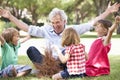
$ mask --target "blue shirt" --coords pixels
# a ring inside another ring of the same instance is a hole
[[[57,45],[61,50],[65,50],[64,49],[61,45],[61,37],[62,33],[59,34],[59,35],[54,32],[53,26],[49,25],[45,25],[41,27],[31,25],[30,27],[29,25],[29,28],[28,33],[33,36],[45,38],[47,42],[48,45],[53,44]],[[92,22],[90,23],[86,23],[78,25],[72,25],[72,27],[76,30],[78,34],[82,34],[88,31],[92,28],[93,28],[93,23]],[[57,54],[53,52],[53,55],[54,57],[58,55]],[[67,28],[67,25],[64,27]]]

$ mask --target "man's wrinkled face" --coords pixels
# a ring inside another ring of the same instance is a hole
[[[58,34],[60,34],[64,29],[65,24],[65,20],[62,20],[60,16],[61,15],[57,15],[53,17],[51,21],[52,24],[55,32]]]

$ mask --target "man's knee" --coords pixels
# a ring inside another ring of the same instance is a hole
[[[34,46],[30,46],[27,50],[27,53],[31,53],[30,52],[35,50],[35,47]]]
[[[39,51],[38,49],[33,46],[32,46],[28,48],[27,53],[28,56],[31,61],[37,63],[42,63],[43,57],[43,56]]]

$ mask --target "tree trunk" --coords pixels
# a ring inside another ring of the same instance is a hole
[[[117,34],[120,34],[120,23],[117,29]],[[115,16],[120,15],[120,9],[119,7],[119,11],[114,14]],[[120,3],[120,0],[116,0],[113,2],[117,2]]]
[[[117,29],[117,34],[120,34],[120,24]]]

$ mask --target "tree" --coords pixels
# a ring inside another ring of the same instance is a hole
[[[120,34],[120,23],[119,25],[116,32],[118,34]],[[120,8],[119,11],[114,14],[115,16],[119,15],[120,17]],[[114,0],[113,3],[116,2],[120,3],[120,0]]]
[[[0,4],[3,4],[1,5],[5,7],[3,8],[9,8],[9,9],[12,13],[13,15],[19,19],[21,19],[22,13],[24,9],[24,8],[28,8],[26,9],[31,13],[32,17],[31,18],[32,24],[37,24],[38,19],[41,18],[46,17],[47,14],[48,16],[48,14],[52,8],[57,7],[59,7],[61,4],[61,0],[56,0],[58,1],[54,0],[55,1],[51,0],[47,0],[49,1],[43,0],[0,0],[1,3]]]

